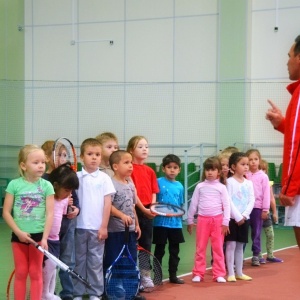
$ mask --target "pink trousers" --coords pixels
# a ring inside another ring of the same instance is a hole
[[[195,262],[193,270],[193,276],[199,276],[203,280],[206,269],[206,250],[210,238],[212,250],[213,256],[213,264],[212,268],[213,276],[213,280],[215,280],[219,277],[225,277],[226,273],[223,249],[224,237],[221,230],[222,228],[223,215],[219,215],[211,217],[198,216],[197,222],[196,237],[196,247]]]

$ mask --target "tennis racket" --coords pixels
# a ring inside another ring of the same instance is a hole
[[[140,273],[138,268],[135,262],[132,257],[128,248],[129,230],[129,226],[125,226],[124,244],[119,254],[115,260],[106,272],[105,279],[105,288],[107,299],[111,300],[114,299],[119,299],[130,300],[134,299],[139,289],[140,279]]]
[[[15,275],[15,271],[14,269],[10,275],[7,286],[6,293],[6,299],[9,300],[13,300],[15,299],[14,290]],[[30,298],[30,280],[28,275],[26,282],[26,293],[25,300],[29,300]]]
[[[71,141],[68,139],[64,137],[59,137],[55,142],[53,146],[53,159],[55,167],[57,167],[67,162],[71,164],[72,169],[76,172],[77,172],[77,158],[75,149]]]
[[[156,257],[150,252],[142,247],[138,245],[137,247],[138,253],[138,264],[140,268],[142,277],[145,276],[151,278],[153,285],[147,286],[140,285],[140,291],[147,292],[151,292],[161,286],[163,277],[162,268],[160,263]],[[146,271],[149,267],[150,265],[150,270]]]
[[[185,210],[182,208],[178,206],[166,203],[161,202],[157,202],[152,204],[151,203],[150,210],[154,215],[156,215],[168,217],[177,217],[181,216],[185,214]]]
[[[53,146],[53,160],[55,167],[56,168],[61,165],[67,162],[71,163],[71,167],[76,173],[77,171],[77,158],[75,149],[72,142],[68,139],[64,137],[59,137],[55,142]],[[68,210],[67,212],[68,214],[72,212],[73,211],[71,206],[68,206]]]
[[[91,287],[90,283],[80,275],[73,270],[56,257],[46,250],[42,248],[39,244],[34,241],[35,240],[30,239],[30,243],[34,246],[41,252],[46,256],[54,263],[61,269],[66,272],[71,273],[69,274],[80,281],[88,287]]]

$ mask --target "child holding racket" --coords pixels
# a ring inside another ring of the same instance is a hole
[[[131,177],[135,185],[140,201],[137,201],[136,210],[140,228],[142,233],[138,244],[151,253],[153,223],[152,222],[153,216],[150,211],[149,208],[152,203],[156,202],[156,195],[159,191],[155,172],[148,166],[144,163],[149,155],[149,147],[147,139],[143,136],[134,136],[128,141],[127,150],[132,156],[133,160],[133,171]],[[147,288],[155,287],[151,278],[151,277],[147,275],[151,267],[150,264],[144,268],[146,269],[141,269],[141,286]]]
[[[54,191],[51,183],[41,178],[45,170],[45,153],[41,148],[35,145],[27,145],[22,147],[19,153],[18,160],[20,177],[11,181],[7,187],[3,210],[3,218],[12,230],[12,236],[11,241],[15,267],[15,280],[14,291],[15,299],[25,299],[26,295],[26,280],[28,275],[31,281],[30,292],[30,299],[35,300],[41,300],[43,287],[42,270],[43,254],[32,247],[29,243],[29,238],[39,243],[43,248],[48,249],[47,241],[52,224],[53,217],[54,197]]]
[[[82,142],[80,149],[80,157],[83,163],[83,170],[77,173],[79,180],[79,188],[77,192],[81,209],[77,219],[77,223],[75,235],[75,272],[79,274],[85,274],[92,287],[88,288],[84,284],[78,281],[74,281],[74,300],[81,300],[84,294],[88,294],[90,300],[99,300],[104,292],[103,267],[103,257],[105,240],[108,234],[107,229],[109,219],[111,211],[111,195],[115,194],[115,189],[109,176],[99,170],[101,158],[101,144],[97,139],[89,138]]]
[[[59,256],[60,260],[73,269],[74,269],[75,265],[75,236],[76,218],[80,211],[79,202],[76,192],[73,190],[69,198],[69,202],[71,202],[72,212],[68,212],[68,214],[64,214],[62,219],[59,236],[60,244],[60,254]],[[72,278],[69,273],[64,271],[60,269],[59,272],[60,281],[62,289],[60,292],[60,297],[64,300],[73,300],[73,290],[74,290]],[[55,146],[55,140],[46,140],[41,147],[44,151],[46,155],[46,164],[47,168],[46,172],[42,176],[44,179],[49,180],[50,173],[55,169],[53,154],[53,149]]]
[[[135,263],[137,262],[137,239],[140,239],[141,232],[136,215],[135,207],[137,200],[136,190],[134,185],[130,178],[133,170],[131,154],[123,150],[117,150],[111,154],[109,160],[111,168],[114,172],[112,179],[113,184],[117,192],[112,197],[112,205],[111,214],[108,225],[108,237],[105,242],[105,252],[103,265],[104,273],[105,275],[107,270],[112,264],[118,256],[124,244],[124,236],[125,226],[129,227],[128,249]],[[132,278],[132,285],[134,286],[134,278]],[[136,285],[136,292],[138,288],[138,282]],[[126,287],[124,286],[124,290],[126,291]]]
[[[48,241],[49,252],[55,256],[59,258],[60,251],[60,247],[59,236],[62,220],[63,215],[67,215],[69,200],[72,190],[78,189],[79,184],[77,175],[76,174],[69,163],[61,165],[52,171],[49,176],[49,180],[52,184],[54,188],[55,193],[54,198],[54,215],[53,222],[51,230],[49,234]],[[62,299],[54,294],[55,287],[56,283],[56,264],[55,264],[45,256],[44,260],[43,275],[43,291],[42,300],[47,300]]]
[[[100,142],[101,146],[101,157],[100,170],[112,177],[114,174],[113,170],[111,168],[109,161],[110,156],[113,152],[118,150],[119,149],[118,140],[115,134],[114,134],[110,132],[104,132],[96,136],[96,139]]]
[[[172,217],[156,216],[153,221],[153,244],[155,244],[155,248],[154,255],[162,265],[162,260],[165,253],[165,247],[168,241],[169,245],[169,282],[177,284],[183,284],[185,281],[177,277],[177,272],[180,259],[179,255],[180,249],[180,243],[185,242],[182,230],[182,217]],[[162,159],[162,170],[166,176],[157,179],[159,188],[159,192],[157,195],[157,202],[175,205],[181,207],[184,202],[183,194],[184,192],[183,185],[178,181],[176,181],[176,176],[179,175],[181,162],[179,157],[173,154],[169,154]]]
[[[249,242],[248,241],[249,217],[254,205],[254,191],[252,182],[246,179],[245,176],[249,169],[249,161],[247,155],[241,152],[236,152],[231,155],[229,159],[229,164],[230,172],[228,173],[227,186],[228,193],[231,198],[231,218],[229,224],[229,229],[230,233],[225,237],[226,247],[226,262],[228,273],[227,282],[234,282],[237,280],[252,280],[252,278],[242,273],[243,265],[243,248],[244,244]]]
[[[266,263],[267,262],[263,259],[260,260],[258,256],[261,251],[261,232],[264,220],[267,220],[269,212],[270,206],[270,190],[269,179],[267,175],[260,169],[260,165],[261,157],[260,152],[256,149],[249,149],[246,153],[249,160],[249,170],[246,175],[248,180],[252,181],[254,189],[255,200],[254,207],[250,215],[250,221],[252,244],[252,250],[253,254],[252,261],[252,266],[258,266],[262,263]]]
[[[226,273],[223,248],[224,238],[229,232],[230,206],[230,199],[225,184],[225,179],[222,173],[222,167],[218,157],[210,157],[204,161],[203,167],[202,182],[197,185],[194,191],[188,213],[187,223],[188,225],[187,230],[191,235],[194,227],[194,215],[198,214],[197,222],[196,241],[196,251],[192,282],[203,282],[206,268],[206,250],[209,238],[211,241],[212,252],[214,257],[212,268],[213,276],[213,280],[219,283],[227,282],[224,277]]]

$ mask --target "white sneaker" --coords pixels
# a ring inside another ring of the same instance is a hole
[[[192,282],[201,282],[201,277],[199,276],[195,276],[192,278]]]
[[[154,284],[150,276],[144,276],[142,277],[141,278],[141,286],[143,286],[143,288],[153,288],[154,286]]]
[[[227,280],[222,277],[217,277],[216,281],[219,283],[225,283],[226,281]]]
[[[73,298],[73,300],[80,300],[84,299],[80,296],[76,296],[78,297]]]
[[[92,295],[93,296],[89,296],[89,300],[101,300],[101,297],[99,297]]]

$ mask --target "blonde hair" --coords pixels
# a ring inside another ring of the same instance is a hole
[[[230,156],[234,153],[239,152],[239,149],[238,148],[233,146],[228,146],[230,147],[227,147],[220,152],[218,156],[220,160],[221,159],[224,158],[228,158],[228,160]]]
[[[221,152],[221,154],[220,152],[218,156],[219,160],[225,159],[224,158],[229,160],[230,157],[232,153],[230,152]]]
[[[148,144],[148,140],[144,136],[136,135],[138,136],[133,136],[129,141],[127,147],[127,152],[132,153],[135,149],[140,140],[145,139],[147,142]]]
[[[87,147],[90,146],[97,146],[101,147],[101,143],[95,138],[89,138],[85,139],[82,143],[80,147],[80,156],[83,156]]]
[[[111,132],[104,132],[100,134],[95,137],[101,144],[102,145],[109,140],[114,140],[118,145],[118,139],[116,135]]]
[[[48,140],[44,142],[41,147],[44,150],[45,154],[49,157],[47,158],[51,158],[52,153],[54,144],[56,142],[53,140]]]
[[[259,166],[261,170],[265,170],[266,173],[268,173],[268,162],[266,160],[262,159],[260,161],[260,166]]]
[[[29,144],[22,147],[19,152],[18,159],[18,167],[19,173],[23,178],[25,174],[25,173],[23,169],[21,167],[21,163],[26,163],[29,154],[30,154],[36,151],[43,151],[43,149],[37,145]]]

